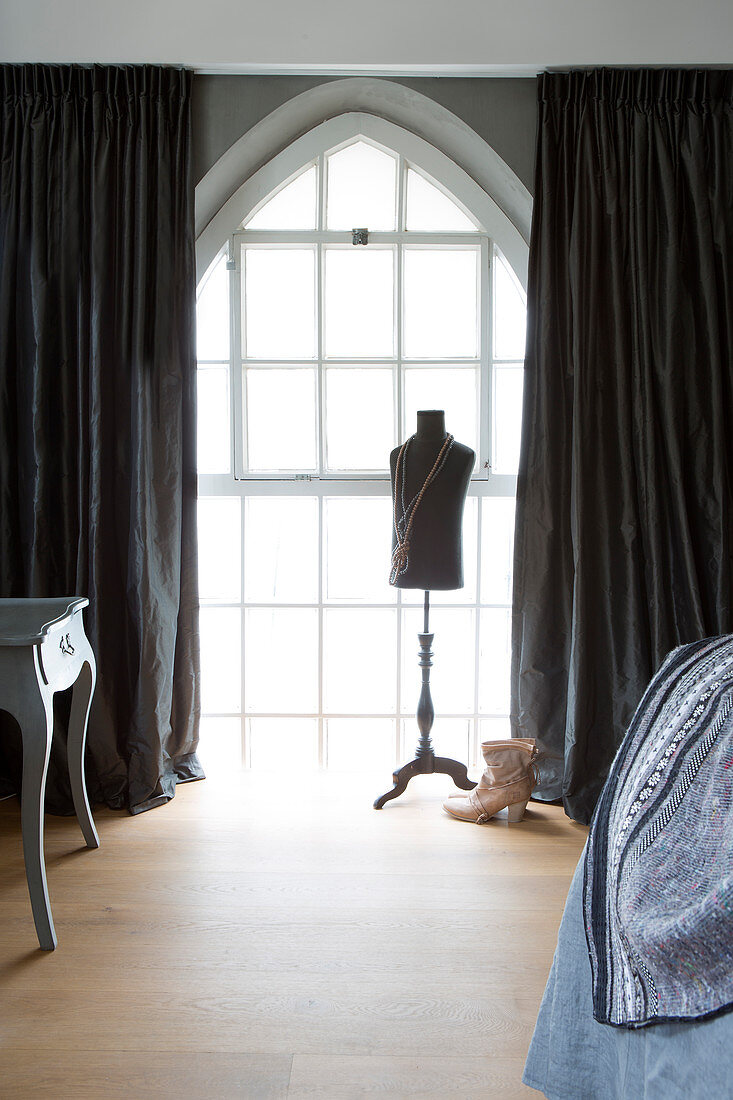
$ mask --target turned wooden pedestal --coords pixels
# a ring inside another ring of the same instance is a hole
[[[420,735],[414,759],[393,773],[393,788],[375,800],[374,809],[381,809],[387,802],[403,793],[411,779],[416,775],[438,773],[449,774],[460,789],[471,790],[477,785],[469,779],[466,765],[453,759],[435,756],[430,733],[435,719],[430,686],[430,672],[433,654],[432,647],[434,634],[428,632],[429,622],[429,592],[425,591],[424,632],[418,634],[419,646],[419,666],[422,671],[422,683],[416,716]]]

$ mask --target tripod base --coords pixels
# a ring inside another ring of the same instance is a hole
[[[465,790],[472,790],[477,784],[469,779],[466,765],[450,758],[437,757],[430,752],[419,755],[412,761],[393,773],[394,788],[375,800],[373,804],[375,809],[381,809],[388,801],[397,797],[403,793],[411,779],[416,775],[437,773],[450,775],[458,787]]]

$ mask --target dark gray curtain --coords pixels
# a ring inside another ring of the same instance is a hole
[[[617,747],[647,683],[667,652],[679,644],[733,630],[733,71],[599,71],[541,75],[534,214],[530,250],[526,382],[516,526],[512,688],[513,733],[538,738],[546,753],[540,798],[562,798],[568,815],[587,823]]]
[[[92,799],[139,812],[172,799],[177,781],[204,777],[197,759],[199,696],[195,514],[195,282],[190,123],[191,73],[152,66],[100,67],[23,65],[0,67],[0,492],[0,596],[88,595],[91,601],[84,619],[98,662],[98,679],[88,735],[88,783]],[[55,744],[48,777],[48,807],[60,813],[71,810],[63,738]],[[4,715],[3,791],[18,784],[17,737]]]

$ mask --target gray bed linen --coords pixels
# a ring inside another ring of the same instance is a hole
[[[691,1022],[660,1024],[632,1030],[597,1023],[592,1017],[591,973],[583,922],[582,897],[584,854],[572,880],[558,937],[556,951],[524,1069],[523,1082],[552,1100],[722,1100],[733,1097],[733,1013]]]

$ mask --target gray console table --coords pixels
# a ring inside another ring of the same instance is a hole
[[[44,858],[43,831],[45,785],[53,731],[53,694],[74,685],[68,734],[68,764],[74,807],[87,847],[96,848],[100,846],[86,794],[84,771],[84,754],[88,716],[96,679],[96,667],[93,652],[84,631],[82,609],[90,603],[87,598],[66,597],[50,599],[0,599],[0,707],[15,717],[21,729],[23,753],[21,816],[24,857],[32,911],[41,949],[54,950],[57,942],[48,896]]]

